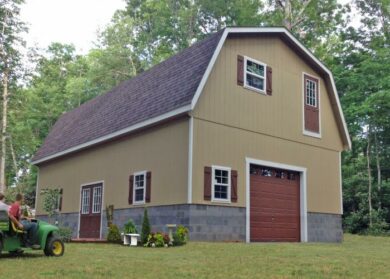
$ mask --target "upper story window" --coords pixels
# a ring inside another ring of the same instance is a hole
[[[319,88],[319,78],[305,73],[303,73],[303,92],[304,116],[303,114],[304,121],[304,125],[303,134],[319,138],[321,137],[321,129],[320,106],[320,101],[319,97],[320,93]]]
[[[231,176],[230,172],[231,172],[230,168],[213,166],[212,169],[212,200],[215,201],[219,201],[230,202],[231,190]]]
[[[266,65],[263,63],[247,57],[245,57],[244,70],[244,86],[250,89],[264,93],[265,93],[266,85]]]
[[[312,106],[313,107],[317,107],[317,81],[315,81],[311,79],[306,79],[305,92],[306,90],[306,105]]]
[[[145,196],[146,176],[146,172],[142,172],[138,173],[135,173],[133,183],[134,183],[133,188],[134,193],[133,194],[134,200],[134,204],[141,203],[145,203]]]

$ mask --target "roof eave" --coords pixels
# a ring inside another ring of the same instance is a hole
[[[151,118],[115,132],[96,139],[73,147],[65,150],[42,158],[37,160],[33,160],[31,163],[34,165],[38,165],[48,161],[53,160],[58,158],[96,145],[107,141],[112,140],[138,130],[154,125],[167,120],[189,112],[191,107],[189,104],[184,106],[176,109],[158,116]]]

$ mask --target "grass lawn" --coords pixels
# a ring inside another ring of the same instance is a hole
[[[108,244],[67,244],[64,256],[59,258],[45,257],[42,251],[29,252],[19,257],[13,258],[6,254],[2,255],[0,259],[0,278],[138,278],[230,278],[281,278],[301,277],[314,278],[390,278],[390,237],[374,237],[345,235],[344,243],[340,244],[279,244],[273,243],[265,244],[223,243],[202,243],[194,242],[182,247],[168,248],[132,248]]]

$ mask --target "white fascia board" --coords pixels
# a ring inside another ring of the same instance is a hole
[[[63,156],[68,154],[94,145],[109,140],[113,139],[119,136],[124,135],[131,132],[151,125],[170,118],[190,111],[191,107],[190,105],[186,105],[186,106],[176,109],[158,116],[141,122],[113,133],[107,135],[93,140],[73,147],[65,150],[43,158],[32,162],[31,163],[35,165],[43,162]]]
[[[334,97],[336,102],[338,113],[342,123],[344,133],[347,140],[348,146],[347,144],[348,149],[351,149],[351,142],[347,127],[339,100],[338,95],[333,76],[330,70],[318,59],[302,44],[288,31],[283,27],[243,27],[245,28],[237,27],[229,27],[225,29],[223,34],[216,48],[207,68],[205,72],[194,96],[191,103],[191,110],[194,109],[203,90],[209,76],[212,70],[227,37],[231,33],[281,33],[285,34],[288,38],[311,58],[318,66],[326,72],[330,80],[332,87]]]

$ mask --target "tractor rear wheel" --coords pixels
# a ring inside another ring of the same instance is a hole
[[[53,256],[58,257],[63,255],[65,249],[63,241],[58,237],[53,235],[49,236],[46,242],[46,246],[44,250],[45,255],[48,256]]]

